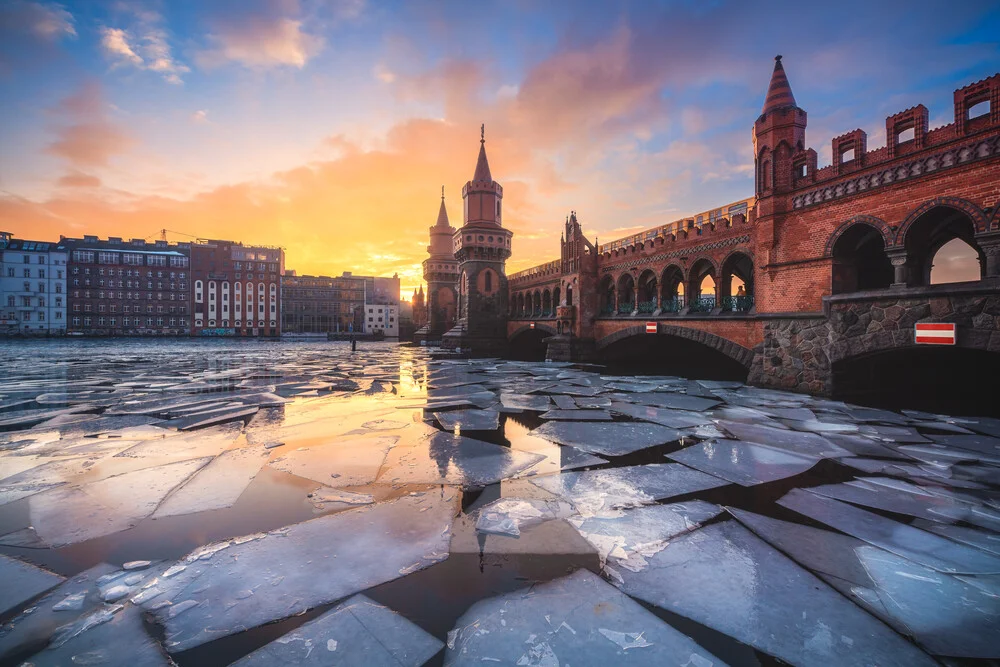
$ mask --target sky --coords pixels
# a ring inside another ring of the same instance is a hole
[[[286,266],[302,274],[399,274],[405,296],[417,287],[443,185],[451,223],[461,225],[461,188],[473,175],[482,123],[492,172],[504,188],[504,224],[515,232],[508,273],[556,258],[564,218],[574,209],[588,237],[606,241],[753,195],[751,129],[763,102],[775,55],[780,53],[798,104],[809,113],[807,141],[829,165],[831,138],[858,127],[867,131],[869,149],[885,144],[884,117],[922,102],[929,109],[931,128],[953,121],[952,91],[1000,70],[1000,5],[994,2],[728,2],[715,0],[618,2],[291,0],[0,1],[0,229],[37,240],[86,235],[156,238],[163,228],[172,242],[215,237],[285,247]]]

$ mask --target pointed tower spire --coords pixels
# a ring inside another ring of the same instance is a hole
[[[492,182],[491,174],[485,150],[485,125],[481,125],[481,146],[473,181],[479,181]]]
[[[435,227],[449,227],[450,225],[446,208],[445,203],[444,190],[444,186],[442,185],[441,203],[438,216]]]
[[[796,107],[796,102],[781,62],[782,55],[775,56],[775,64],[763,107],[762,113],[766,114],[776,109],[784,107]]]

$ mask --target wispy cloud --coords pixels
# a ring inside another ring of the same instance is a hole
[[[199,62],[204,66],[211,67],[230,62],[235,62],[251,68],[292,67],[300,69],[324,47],[324,41],[321,37],[305,32],[302,21],[285,17],[275,18],[252,16],[221,25],[216,32],[208,35],[213,47],[199,53]]]
[[[149,10],[134,9],[129,12],[130,22],[129,28],[122,28],[103,26],[100,31],[101,35],[101,46],[107,58],[116,66],[127,66],[159,73],[169,84],[182,84],[182,75],[189,72],[190,68],[175,59],[172,52],[167,31],[163,28],[163,18],[159,13]]]
[[[47,147],[47,152],[61,158],[78,167],[107,167],[112,156],[126,152],[136,143],[131,135],[113,123],[108,116],[101,86],[93,81],[89,81],[73,94],[61,101],[53,111],[64,120],[53,128],[56,138]]]

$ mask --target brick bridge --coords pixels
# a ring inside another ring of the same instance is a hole
[[[865,133],[859,129],[832,139],[833,164],[817,169],[817,153],[805,143],[806,113],[797,106],[778,57],[762,113],[754,124],[755,196],[599,246],[585,238],[575,212],[566,219],[560,259],[508,276],[508,336],[513,350],[532,344],[550,359],[613,358],[631,349],[648,349],[649,340],[663,341],[662,353],[698,348],[743,371],[752,384],[824,394],[835,393],[839,367],[885,352],[914,348],[914,323],[925,321],[957,323],[957,347],[998,358],[1000,346],[1000,73],[954,92],[954,123],[929,130],[927,108],[921,104],[886,118],[887,146],[868,151]],[[957,238],[966,255],[964,282],[937,284],[932,269],[937,251]],[[650,322],[657,334],[646,333]]]

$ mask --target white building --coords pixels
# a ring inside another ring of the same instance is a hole
[[[371,333],[382,332],[386,338],[398,338],[399,333],[398,310],[398,305],[382,304],[373,304],[369,303],[365,305],[364,328],[364,333]]]
[[[47,335],[62,335],[66,333],[67,313],[66,279],[68,255],[67,249],[61,243],[41,242],[17,239],[7,232],[0,232],[0,251],[2,258],[0,265],[0,334]]]

